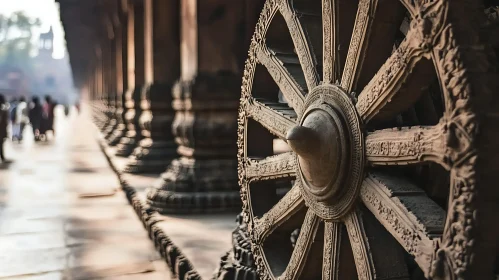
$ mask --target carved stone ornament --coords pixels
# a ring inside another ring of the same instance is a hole
[[[125,124],[127,128],[126,134],[119,140],[117,147],[116,156],[125,157],[129,157],[137,146],[138,146],[139,142],[143,137],[140,131],[140,118],[142,110],[141,103],[142,90],[146,89],[142,86],[136,86],[133,91],[127,91],[125,98],[125,105],[128,109],[125,114]]]
[[[171,129],[174,117],[174,112],[172,105],[171,84],[150,84],[142,92],[141,103],[142,113],[139,118],[140,126],[140,132],[143,138],[130,156],[125,171],[132,173],[161,173],[177,155],[176,151],[177,147]]]
[[[493,194],[482,209],[499,210],[494,179],[499,169],[496,148],[499,106],[491,87],[498,80],[494,54],[480,37],[479,29],[487,20],[480,5],[468,0],[397,1],[359,0],[358,5],[339,0],[310,1],[307,7],[299,0],[267,0],[261,13],[251,44],[242,82],[238,122],[238,177],[243,208],[243,218],[247,228],[258,273],[262,279],[491,279],[494,272],[493,261],[499,239],[499,231],[495,225],[489,234],[478,232],[490,215],[480,211],[478,191]],[[442,115],[434,124],[386,128],[390,122],[416,104],[428,80],[438,78],[442,99]],[[438,202],[420,186],[405,178],[394,166],[425,166],[431,164],[442,166],[449,174],[448,204]],[[255,129],[255,122],[288,145],[291,151],[279,154],[255,155],[254,142],[262,132]],[[292,179],[293,186],[279,201],[271,194],[272,183]],[[301,228],[293,247],[288,237],[295,227]],[[405,255],[411,256],[419,268],[409,270]],[[276,102],[278,91],[282,92],[287,103]],[[282,33],[288,33],[291,40],[286,40]]]
[[[172,161],[154,187],[149,190],[147,194],[148,202],[152,208],[162,213],[202,213],[236,211],[240,208],[240,201],[237,189],[237,162],[234,156],[236,149],[235,145],[238,81],[236,75],[216,74],[199,74],[195,79],[188,81],[180,81],[173,87],[173,107],[175,111],[175,117],[172,127],[172,131],[178,146],[177,152],[178,156]]]
[[[119,114],[120,110],[119,108],[119,104],[117,101],[117,95],[114,93],[109,96],[109,107],[110,112],[109,121],[107,125],[103,128],[103,135],[106,140],[113,132],[117,127],[118,126],[120,121],[119,118]]]
[[[125,121],[128,111],[132,108],[134,104],[130,102],[127,102],[127,96],[133,95],[133,89],[129,89],[128,91],[123,93],[120,98],[119,106],[117,111],[116,111],[118,123],[114,131],[107,137],[108,143],[111,146],[116,146],[120,142],[121,138],[125,136],[128,130],[128,126],[126,125]]]

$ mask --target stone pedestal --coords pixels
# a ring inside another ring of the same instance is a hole
[[[220,74],[199,74],[194,80],[178,82],[173,89],[173,104],[176,114],[172,129],[177,143],[179,158],[174,159],[153,188],[149,190],[147,196],[150,206],[161,213],[201,213],[235,211],[240,210],[240,199],[237,181],[236,139],[237,123],[237,113],[240,85],[240,78],[232,74],[218,73]]]
[[[165,170],[168,165],[177,155],[177,148],[171,128],[174,120],[175,113],[172,107],[172,85],[155,83],[148,86],[142,93],[141,106],[143,110],[139,120],[141,132],[143,138],[135,149],[130,157],[125,171],[131,173],[159,173]]]
[[[115,130],[118,123],[117,122],[116,113],[117,109],[116,94],[112,94],[109,99],[109,104],[108,108],[107,119],[108,119],[106,125],[103,127],[102,132],[104,137],[106,138]]]
[[[108,106],[107,101],[104,97],[100,100],[96,102],[98,102],[97,107],[97,111],[95,115],[96,116],[95,120],[96,126],[101,130],[107,125],[109,113],[108,110]]]
[[[115,130],[107,137],[108,145],[112,146],[116,146],[120,141],[126,134],[128,130],[125,120],[128,110],[134,106],[133,102],[127,102],[127,95],[133,95],[133,89],[129,89],[128,91],[121,95],[121,106],[119,106],[116,112],[117,118],[117,125]]]
[[[239,214],[236,219],[236,223],[237,225],[235,229],[232,233],[232,244],[233,248],[226,255],[221,258],[219,267],[212,279],[221,280],[258,280],[259,278],[256,269],[256,265],[251,250],[250,239],[247,230],[247,226],[244,222],[241,214]]]
[[[131,155],[134,150],[137,146],[140,140],[143,138],[141,134],[138,130],[140,126],[140,122],[139,122],[142,111],[141,104],[141,100],[142,90],[144,89],[142,85],[136,85],[134,90],[128,91],[125,97],[125,105],[128,110],[124,115],[125,119],[124,118],[127,131],[124,137],[122,137],[117,145],[117,149],[116,156],[127,157]]]
[[[110,138],[114,135],[115,131],[122,127],[123,123],[123,119],[122,115],[123,111],[123,107],[121,97],[121,95],[116,95],[115,98],[115,105],[114,107],[112,119],[110,124],[103,133],[104,134],[104,138],[109,141]]]

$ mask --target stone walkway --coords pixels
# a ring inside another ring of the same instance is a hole
[[[26,134],[27,140],[22,144],[6,143],[6,155],[15,161],[11,165],[0,165],[0,279],[134,279],[171,279],[170,274],[164,262],[156,251],[145,230],[120,189],[115,173],[111,170],[96,141],[96,131],[87,117],[74,115],[68,120],[60,113],[56,137],[47,143],[32,143],[30,133]]]

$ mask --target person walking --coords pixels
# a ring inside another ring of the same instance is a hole
[[[48,94],[45,98],[45,103],[43,108],[44,114],[44,120],[42,126],[42,134],[46,134],[47,131],[52,131],[52,133],[55,137],[55,132],[54,125],[55,113],[54,115],[56,104],[55,102]]]
[[[29,124],[29,110],[28,105],[26,101],[26,99],[24,96],[20,98],[20,102],[17,107],[17,113],[20,120],[20,133],[21,139],[19,140],[22,140],[25,127]]]
[[[23,138],[23,133],[25,126],[29,123],[28,108],[25,97],[21,97],[15,108],[14,113],[15,116],[12,121],[13,127],[13,133],[12,137],[14,141],[14,138],[21,142]]]
[[[32,98],[32,105],[29,111],[29,120],[32,126],[35,141],[39,141],[40,139],[40,132],[43,116],[43,109],[41,104],[39,98],[35,96],[35,97]]]
[[[16,110],[18,101],[17,100],[15,97],[11,99],[9,106],[9,112],[11,128],[11,133],[12,141],[16,140],[17,135],[19,134],[20,126],[16,124],[17,118]]]
[[[5,158],[4,151],[4,142],[5,140],[8,136],[7,130],[9,122],[9,105],[6,101],[5,95],[1,94],[0,95],[0,158],[4,164],[10,162]]]

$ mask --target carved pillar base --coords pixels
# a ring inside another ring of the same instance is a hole
[[[109,99],[109,105],[106,113],[107,117],[106,116],[107,120],[105,125],[102,129],[103,136],[106,137],[113,132],[116,128],[118,121],[117,123],[116,113],[117,109],[116,94],[113,94]]]
[[[179,145],[178,152],[180,158],[173,160],[154,188],[150,189],[147,196],[148,202],[152,208],[161,213],[202,213],[235,211],[240,209],[240,199],[237,181],[236,139],[238,98],[240,85],[239,78],[234,75],[216,74],[204,74],[191,81],[178,82],[175,86],[173,92],[174,99],[173,104],[176,114],[172,129],[176,140]]]
[[[237,211],[241,209],[240,195],[237,186],[237,172],[231,172],[237,170],[237,162],[233,160],[214,159],[210,160],[199,160],[183,157],[182,158],[173,160],[167,170],[161,176],[160,180],[154,188],[150,189],[147,195],[148,202],[151,208],[163,214],[174,214],[207,213],[233,211]]]
[[[212,279],[221,280],[258,280],[259,278],[251,249],[250,240],[248,233],[241,214],[239,214],[236,219],[237,227],[232,233],[232,244],[233,248],[226,255],[221,258],[220,265],[216,273]]]
[[[159,173],[165,170],[168,165],[177,155],[177,147],[171,129],[175,113],[172,107],[171,84],[152,84],[143,91],[141,106],[143,110],[140,120],[141,133],[144,138],[140,142],[138,146],[130,157],[125,171],[131,173]]]
[[[130,160],[127,164],[124,171],[130,173],[161,173],[165,168],[177,155],[176,149],[177,145],[172,141],[153,141],[149,138],[140,141],[139,146],[135,149],[130,157]]]
[[[111,113],[112,107],[111,109],[111,104],[109,104],[107,97],[101,101],[102,103],[98,125],[99,129],[102,131],[103,131],[110,121]]]
[[[126,157],[130,156],[139,143],[139,141],[143,138],[141,134],[137,130],[139,127],[139,120],[142,110],[140,104],[141,94],[143,87],[141,86],[136,86],[134,90],[127,93],[126,100],[125,104],[128,109],[125,115],[125,122],[127,129],[125,136],[121,138],[117,146],[117,151],[115,155],[122,157]]]
[[[119,108],[115,108],[111,121],[104,131],[103,130],[104,139],[108,140],[114,133],[114,132],[118,127],[119,125],[123,123],[121,116],[123,110]]]
[[[99,129],[101,129],[105,123],[106,119],[106,115],[105,114],[107,105],[101,100],[97,100],[95,101],[94,102],[94,115],[93,113],[94,118],[94,122]]]
[[[120,141],[126,134],[129,129],[125,123],[125,117],[129,109],[133,107],[133,103],[127,102],[127,96],[133,95],[133,89],[128,89],[125,93],[121,95],[121,103],[116,112],[118,116],[118,122],[116,128],[107,138],[109,146],[116,146]]]

